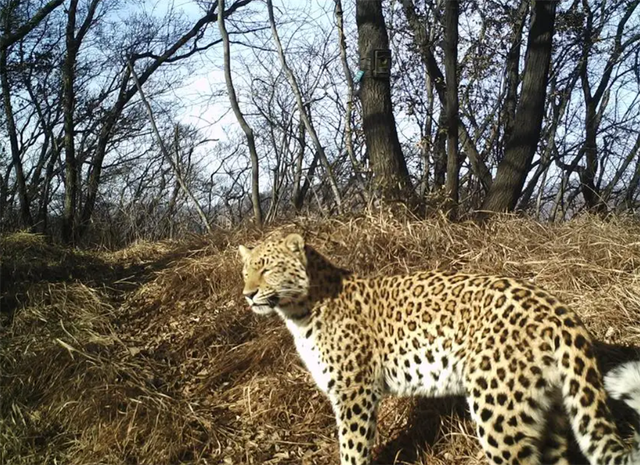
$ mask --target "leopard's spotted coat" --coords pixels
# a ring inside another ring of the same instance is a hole
[[[240,246],[244,267],[244,295],[256,314],[278,313],[292,334],[298,351],[320,389],[328,395],[336,415],[342,465],[370,464],[379,402],[385,394],[438,396],[465,395],[477,427],[478,437],[489,461],[494,464],[568,464],[566,453],[569,428],[574,432],[580,448],[591,464],[640,465],[640,452],[637,444],[631,446],[621,439],[606,403],[607,396],[594,354],[592,339],[575,312],[538,287],[503,277],[434,272],[364,279],[336,267],[309,246],[296,233],[282,239],[266,241],[252,250]],[[632,379],[640,376],[640,365],[631,362],[607,379],[618,397],[640,403],[640,385],[634,390]]]

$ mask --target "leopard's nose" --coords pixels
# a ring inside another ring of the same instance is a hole
[[[250,299],[254,299],[253,298],[258,292],[258,290],[247,290],[243,291],[244,296]]]

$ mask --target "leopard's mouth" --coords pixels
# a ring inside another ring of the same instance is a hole
[[[274,308],[270,306],[266,305],[251,305],[251,310],[255,313],[259,315],[267,315],[273,312]]]
[[[265,315],[273,312],[275,308],[279,303],[280,299],[278,298],[277,294],[272,294],[265,298],[260,300],[259,302],[253,301],[250,302],[250,306],[253,312],[260,315]]]

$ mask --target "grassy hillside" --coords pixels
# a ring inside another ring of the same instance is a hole
[[[237,244],[253,244],[268,232],[240,230],[178,243],[139,244],[117,252],[76,252],[49,245],[40,237],[20,233],[0,240],[2,275],[0,346],[0,463],[7,464],[165,464],[188,463],[215,464],[337,464],[337,443],[332,410],[299,362],[288,334],[276,318],[255,317],[243,303]],[[508,275],[531,281],[550,290],[576,309],[602,345],[603,362],[635,355],[623,347],[640,347],[640,222],[627,217],[604,221],[586,217],[558,225],[543,225],[524,219],[504,216],[482,227],[472,224],[451,224],[443,220],[416,221],[379,215],[339,220],[304,220],[278,229],[302,231],[310,242],[339,264],[366,275],[435,268]],[[484,463],[462,402],[388,398],[381,411],[377,452],[379,463],[413,464],[467,464]]]

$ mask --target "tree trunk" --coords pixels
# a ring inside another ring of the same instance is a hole
[[[37,219],[36,224],[37,222],[38,231],[44,234],[47,234],[48,224],[48,217],[49,205],[51,194],[51,185],[54,174],[55,163],[59,160],[60,150],[57,143],[55,142],[52,144],[50,157],[47,163],[41,196],[38,208]]]
[[[356,0],[356,20],[358,32],[358,43],[361,66],[365,71],[362,81],[360,94],[363,112],[363,126],[367,149],[375,178],[374,185],[384,198],[391,200],[406,199],[411,190],[411,184],[406,163],[398,137],[392,107],[390,82],[389,78],[373,77],[370,59],[374,50],[379,49],[385,50],[389,48],[387,33],[382,10],[382,0]],[[371,66],[363,66],[367,62]]]
[[[529,6],[529,0],[521,0],[520,6],[515,10],[516,20],[513,27],[512,38],[506,61],[506,80],[507,90],[504,103],[503,114],[503,125],[504,129],[503,136],[503,141],[500,145],[500,153],[504,154],[504,141],[508,141],[512,134],[515,119],[517,99],[517,92],[520,82],[520,74],[519,70],[520,54],[523,30],[526,17]]]
[[[74,75],[76,58],[78,50],[78,45],[75,38],[76,14],[78,0],[72,0],[68,8],[66,32],[66,51],[62,71],[62,100],[64,120],[65,181],[65,189],[64,208],[62,222],[62,240],[69,245],[75,243],[76,237],[76,217],[78,189],[78,166],[75,153],[74,132]]]
[[[449,216],[454,219],[457,215],[460,164],[458,142],[458,100],[457,67],[458,25],[459,7],[458,0],[450,0],[445,3],[444,25],[445,33],[445,53],[446,99],[447,129],[447,173],[446,188],[449,204]]]
[[[441,114],[446,116],[446,89],[445,78],[440,69],[432,48],[432,42],[426,33],[422,20],[418,15],[412,0],[401,0],[402,6],[413,34],[414,43],[418,49],[430,79],[434,86],[442,107]],[[482,159],[475,144],[463,122],[458,119],[459,138],[471,164],[471,169],[481,182],[486,192],[490,189],[492,182],[491,173]],[[435,157],[444,157],[445,152],[444,139],[439,132],[434,143]],[[437,172],[434,176],[436,183],[434,191],[444,184],[444,177],[439,185]],[[439,129],[445,128],[445,120],[442,115],[439,120]],[[444,170],[444,159],[439,161]],[[438,158],[436,158],[434,165],[438,167]]]
[[[294,198],[294,205],[295,209],[299,212],[302,208],[304,204],[304,201],[308,193],[311,188],[311,182],[315,174],[317,168],[318,162],[319,157],[317,153],[314,156],[305,176],[305,178],[300,189]]]
[[[36,169],[31,177],[34,181],[32,184],[32,190],[34,194],[32,198],[35,200],[36,195],[36,191],[40,190],[39,195],[37,211],[34,221],[34,228],[38,233],[47,234],[48,211],[53,178],[55,173],[55,167],[58,162],[62,148],[64,132],[60,137],[54,133],[55,119],[52,121],[50,114],[38,97],[30,79],[24,79],[23,83],[33,103],[38,119],[40,125],[44,134],[44,139],[47,143],[43,144],[42,153]],[[41,179],[42,170],[44,170],[44,176],[41,181],[35,181]]]
[[[430,189],[430,181],[429,177],[431,170],[432,162],[431,164],[433,145],[433,141],[432,134],[433,130],[434,100],[434,93],[433,84],[429,75],[425,71],[425,81],[427,105],[426,112],[426,116],[424,125],[421,129],[420,152],[420,157],[423,164],[423,170],[419,190],[419,199],[424,200]]]
[[[92,0],[87,11],[86,16],[76,34],[76,19],[78,0],[71,0],[67,13],[67,21],[65,37],[66,47],[66,52],[62,69],[62,96],[65,161],[65,197],[62,224],[62,240],[68,244],[74,244],[78,238],[78,206],[80,186],[80,163],[75,151],[75,123],[74,119],[75,101],[74,83],[75,79],[75,68],[79,49],[83,39],[92,23],[98,4],[100,0]]]
[[[433,150],[434,164],[434,179],[433,177],[434,192],[439,193],[445,185],[445,180],[447,164],[446,155],[446,146],[447,134],[446,127],[447,119],[446,106],[442,103],[439,119],[438,118],[437,132],[435,137]]]
[[[585,111],[585,133],[584,150],[586,162],[585,168],[579,170],[579,175],[581,183],[582,193],[587,209],[594,211],[606,210],[606,206],[601,202],[601,198],[599,190],[595,183],[598,161],[598,156],[597,135],[599,124],[596,108],[596,104],[590,97],[587,101]]]
[[[318,156],[326,172],[330,187],[335,200],[338,212],[342,212],[342,201],[337,182],[334,176],[332,168],[325,153],[324,148],[321,144],[315,128],[311,123],[307,110],[308,106],[303,102],[301,90],[293,73],[287,63],[283,48],[276,26],[273,10],[272,0],[267,0],[267,7],[271,29],[278,53],[280,62],[296,100],[298,110],[316,150]]]
[[[585,9],[586,23],[584,30],[583,45],[580,69],[580,76],[585,104],[585,140],[583,145],[586,161],[586,166],[579,170],[582,194],[587,208],[594,212],[603,213],[607,211],[607,207],[602,198],[596,178],[598,163],[598,154],[597,137],[603,112],[608,102],[608,91],[613,70],[625,48],[631,45],[638,38],[622,42],[623,36],[626,24],[640,4],[640,0],[634,0],[627,7],[617,26],[613,49],[605,65],[603,74],[593,94],[588,65],[594,42],[598,40],[601,30],[594,30],[593,21],[594,16],[587,2],[582,3]]]
[[[7,63],[7,48],[0,49],[0,76],[2,89],[4,110],[6,122],[6,128],[8,133],[12,163],[15,171],[17,189],[20,207],[20,215],[23,225],[29,228],[33,227],[33,222],[30,210],[30,203],[27,191],[26,180],[23,169],[17,131],[16,129],[10,93],[11,87],[8,76]],[[6,178],[4,188],[9,189],[9,180]],[[6,24],[5,32],[10,30],[9,24]],[[9,23],[10,12],[7,12],[7,23]]]
[[[311,181],[314,177],[318,162],[319,157],[317,151],[314,155],[311,163],[306,173],[303,175],[303,165],[306,146],[306,128],[303,122],[300,121],[298,131],[298,140],[299,150],[296,159],[294,181],[294,187],[292,195],[292,202],[296,211],[300,212],[304,204],[304,201],[311,186]],[[301,179],[304,177],[304,181]]]
[[[5,222],[3,221],[6,203],[6,200],[8,192],[8,184],[3,177],[2,173],[0,173],[0,234],[2,233],[4,228]]]
[[[634,145],[629,152],[622,163],[617,170],[613,178],[605,189],[602,195],[603,202],[607,202],[611,198],[613,191],[620,180],[627,171],[630,165],[633,160],[637,160],[640,154],[640,132],[637,137]]]
[[[305,141],[305,127],[303,122],[299,122],[298,127],[298,136],[297,138],[299,147],[296,156],[294,165],[293,182],[291,199],[295,209],[299,212],[305,198],[299,198],[301,193],[301,186],[303,174],[303,166],[305,150],[306,146]]]
[[[255,141],[254,132],[245,119],[240,109],[232,79],[231,71],[229,39],[224,20],[224,0],[219,0],[218,9],[218,24],[223,44],[223,52],[224,72],[226,85],[232,109],[246,137],[250,155],[251,165],[251,194],[255,224],[261,226],[263,222],[263,215],[260,201],[259,184],[259,161],[255,145]]]
[[[346,150],[353,168],[353,173],[358,187],[358,191],[364,201],[367,200],[365,184],[362,174],[363,170],[356,158],[353,143],[353,133],[352,126],[353,110],[355,95],[353,78],[349,66],[347,58],[347,47],[344,30],[343,11],[341,0],[335,0],[335,7],[334,11],[338,33],[340,56],[347,87],[347,97],[345,117],[344,135]]]
[[[557,1],[536,1],[533,10],[524,69],[522,91],[517,106],[512,135],[507,142],[504,158],[498,166],[496,177],[482,207],[484,211],[497,212],[514,210],[521,192],[539,141],[542,123],[552,48],[552,42]]]
[[[628,210],[635,211],[635,199],[638,189],[640,185],[640,157],[636,159],[636,164],[633,176],[628,185],[627,190],[625,194],[625,203]]]

